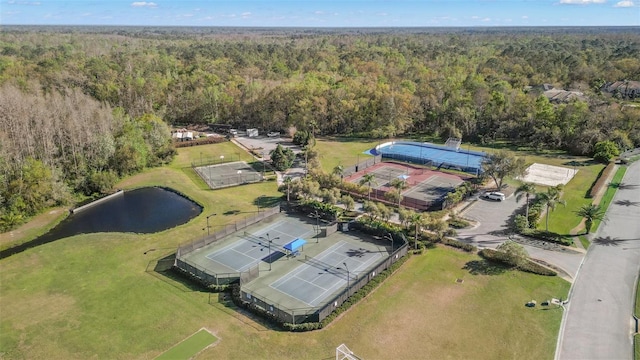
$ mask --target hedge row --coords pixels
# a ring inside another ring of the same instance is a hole
[[[188,141],[176,141],[173,143],[175,148],[189,147],[194,146],[210,144],[220,143],[228,141],[226,138],[222,137],[202,137],[204,138],[200,138]]]
[[[555,276],[558,274],[556,272],[540,265],[530,260],[526,260],[528,261],[523,264],[515,267],[522,271],[536,274],[546,276]],[[499,251],[491,249],[484,249],[478,252],[478,254],[485,259],[491,261],[499,262],[505,264],[509,266],[513,266],[509,257],[506,253]]]
[[[373,279],[351,296],[342,304],[338,307],[328,316],[319,323],[313,323],[293,324],[287,323],[283,324],[285,329],[291,331],[306,331],[318,329],[325,327],[338,317],[338,316],[363,299],[374,290],[391,275],[406,262],[409,256],[404,256],[384,271],[377,275]]]
[[[477,247],[473,245],[456,240],[451,238],[446,238],[445,236],[440,242],[445,245],[456,248],[461,249],[467,252],[475,252],[477,251]]]
[[[604,188],[607,186],[607,181],[615,168],[615,162],[610,162],[601,172],[598,178],[590,190],[589,197],[593,198]]]
[[[561,235],[554,232],[542,230],[523,229],[520,233],[525,236],[549,242],[556,243],[561,245],[570,246],[572,245],[572,240],[569,238]]]

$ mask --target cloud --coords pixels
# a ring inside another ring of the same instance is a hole
[[[575,5],[583,5],[598,4],[602,4],[606,3],[606,0],[560,0],[560,4]]]
[[[621,8],[630,7],[634,7],[635,5],[633,1],[625,0],[627,1],[620,1],[613,6],[616,7],[623,7]]]
[[[157,4],[153,2],[138,1],[131,3],[132,8],[133,7],[146,7],[153,8],[157,7]]]
[[[521,18],[526,20],[526,19],[530,18],[526,15],[522,16]]]

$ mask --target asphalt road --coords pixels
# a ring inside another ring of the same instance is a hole
[[[479,199],[462,213],[464,217],[478,222],[479,225],[471,229],[458,230],[458,239],[472,244],[480,248],[495,248],[504,241],[508,239],[509,225],[510,218],[518,209],[525,206],[523,198],[520,202],[516,202],[515,196],[511,195],[504,201],[500,202],[488,200],[481,198]],[[584,255],[580,252],[552,251],[533,246],[523,244],[530,257],[551,264],[565,272],[565,274],[559,274],[571,282],[576,276]]]
[[[569,302],[566,307],[561,327],[556,355],[556,359],[565,360],[580,359],[633,360],[633,325],[634,291],[640,271],[640,162],[634,162],[629,168],[606,214],[606,222],[602,224],[593,238],[587,254],[570,292]]]

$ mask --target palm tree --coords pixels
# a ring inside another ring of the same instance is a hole
[[[525,213],[527,228],[529,228],[529,201],[531,197],[536,195],[536,189],[534,184],[530,183],[524,183],[518,187],[515,191],[516,197],[516,201],[520,201],[520,200],[524,194],[526,201],[526,215]]]
[[[402,191],[407,188],[407,185],[405,180],[399,178],[395,178],[397,179],[392,180],[390,184],[393,187],[397,190],[398,194],[398,206],[399,208],[402,200]]]
[[[554,210],[557,205],[560,204],[566,206],[566,202],[560,199],[562,187],[560,184],[559,186],[547,188],[547,192],[538,194],[539,201],[546,207],[546,231],[548,231],[548,223],[549,215],[550,211]]]
[[[420,228],[426,223],[426,219],[421,215],[424,215],[418,212],[413,212],[410,216],[409,218],[409,222],[414,226],[415,234],[415,249],[417,250],[418,239],[418,235],[420,231]]]
[[[589,234],[594,221],[603,219],[605,214],[604,210],[598,205],[584,205],[575,213],[579,216],[585,218],[585,222],[586,234]]]
[[[371,173],[366,173],[368,174],[364,174],[362,178],[360,179],[359,184],[362,185],[367,184],[368,188],[368,200],[371,200],[370,194],[371,192],[372,185],[377,185],[377,182],[375,176]]]

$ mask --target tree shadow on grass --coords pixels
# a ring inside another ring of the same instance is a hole
[[[588,160],[578,161],[575,160],[569,161],[562,164],[562,165],[575,167],[590,166],[598,163],[598,162],[592,159]]]
[[[500,263],[488,261],[483,259],[484,260],[473,260],[466,263],[462,269],[468,270],[470,274],[475,275],[499,275],[509,271],[512,267]]]

